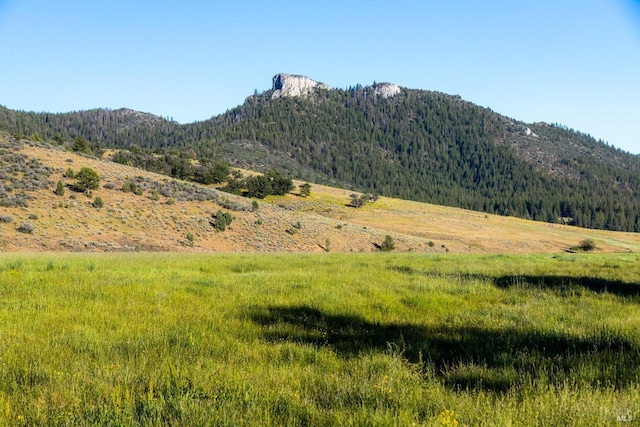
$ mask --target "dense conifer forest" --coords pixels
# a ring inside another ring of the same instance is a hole
[[[100,109],[62,114],[20,112],[0,107],[0,128],[16,135],[50,141],[59,144],[84,138],[93,153],[108,148],[125,149],[140,153],[157,153],[165,159],[197,158],[220,169],[223,162],[264,171],[277,168],[293,178],[336,184],[365,192],[551,222],[566,222],[577,226],[640,232],[640,157],[626,153],[584,134],[559,125],[521,123],[451,95],[428,91],[403,89],[394,97],[377,96],[373,85],[332,90],[318,89],[312,96],[271,98],[272,90],[248,97],[244,104],[206,121],[183,124],[149,114],[125,109],[113,110]]]

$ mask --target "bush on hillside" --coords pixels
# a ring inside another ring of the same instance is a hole
[[[34,230],[33,226],[29,223],[22,223],[17,229],[18,232],[27,234],[31,234],[33,231]]]
[[[386,235],[384,240],[382,244],[380,246],[380,250],[383,251],[391,251],[395,249],[395,243],[391,235]]]
[[[579,249],[583,251],[588,252],[596,249],[596,245],[594,241],[591,239],[583,239],[578,246],[578,250]]]
[[[225,231],[228,226],[230,225],[234,218],[230,213],[219,210],[218,212],[212,215],[212,221],[210,221],[211,225],[218,231]]]

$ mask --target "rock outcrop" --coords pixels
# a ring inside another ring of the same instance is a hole
[[[316,88],[327,89],[331,89],[331,87],[323,83],[311,79],[305,76],[280,73],[273,76],[273,90],[272,99],[283,97],[305,96],[313,92]]]
[[[393,97],[401,91],[400,87],[392,83],[378,83],[375,87],[375,95],[385,98]]]

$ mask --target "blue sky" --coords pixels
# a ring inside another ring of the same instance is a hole
[[[528,122],[557,122],[589,134],[636,154],[640,149],[640,0],[595,0],[479,1],[475,0],[317,1],[194,1],[0,0],[0,104],[10,108],[31,111],[63,112],[101,107],[114,108],[125,107],[173,118],[182,123],[206,119],[241,104],[253,91],[270,89],[272,76],[279,72],[303,74],[337,88],[388,81],[407,87],[455,94],[507,116]]]

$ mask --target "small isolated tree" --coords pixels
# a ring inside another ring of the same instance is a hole
[[[380,245],[380,250],[385,251],[391,251],[395,249],[395,244],[393,239],[390,235],[386,235],[384,240],[381,246]]]
[[[211,221],[211,225],[218,231],[225,231],[228,225],[230,225],[234,218],[230,213],[219,210],[218,212],[212,215],[213,220]]]
[[[311,185],[308,183],[304,183],[299,186],[299,194],[300,196],[305,198],[309,196],[311,192]]]
[[[593,250],[596,249],[596,245],[594,241],[591,239],[583,239],[578,246],[578,250],[579,249],[583,251],[588,252]]]
[[[99,189],[100,177],[96,171],[88,167],[83,167],[76,176],[77,180],[75,186],[78,191],[89,192],[90,190]]]
[[[360,196],[354,193],[350,195],[351,201],[349,205],[349,206],[357,208],[361,207],[365,205],[367,199],[366,199],[365,195]]]
[[[98,208],[98,209],[103,207],[104,205],[104,203],[101,197],[96,197],[92,203],[93,207]]]
[[[58,180],[57,184],[56,185],[55,194],[59,196],[63,196],[65,192],[64,186],[61,180]]]

